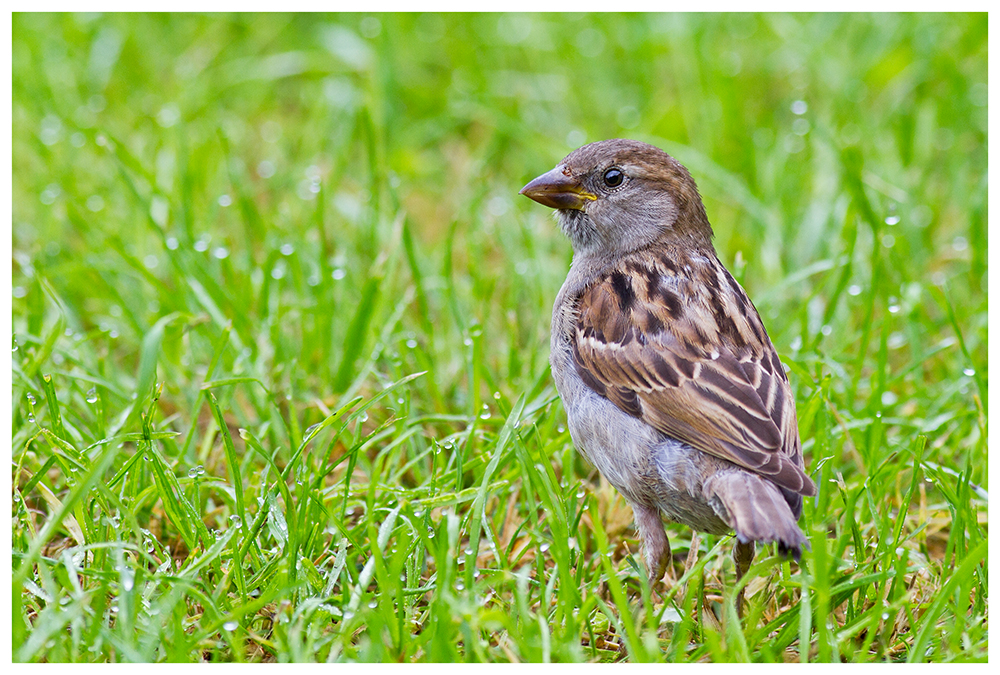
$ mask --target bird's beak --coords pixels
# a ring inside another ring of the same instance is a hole
[[[582,210],[587,202],[596,200],[597,196],[589,192],[560,165],[548,172],[532,180],[520,190],[520,194],[524,195],[539,203],[552,208]]]

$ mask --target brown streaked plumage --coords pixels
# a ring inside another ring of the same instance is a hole
[[[703,531],[721,533],[734,528],[738,539],[734,555],[740,577],[752,561],[754,541],[777,542],[781,551],[798,557],[807,540],[796,524],[804,496],[816,495],[815,485],[805,473],[791,390],[783,368],[752,302],[718,258],[711,243],[712,231],[694,181],[683,166],[657,147],[621,139],[590,144],[570,154],[554,169],[526,185],[521,193],[557,210],[559,223],[575,247],[573,265],[553,307],[551,370],[566,409],[574,444],[631,503],[646,551],[646,561],[653,583],[662,576],[669,558],[669,547],[660,520],[661,515]]]

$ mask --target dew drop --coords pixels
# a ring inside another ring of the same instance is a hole
[[[853,296],[857,296],[861,294],[862,289],[858,284],[853,284],[848,287],[847,291],[849,295]]]
[[[491,415],[488,405],[483,404],[481,414],[480,412],[479,418],[485,420],[490,419]]]
[[[234,621],[228,621],[223,624],[223,629],[227,631],[231,631],[235,630],[238,626],[238,622]]]
[[[885,217],[885,223],[890,226],[898,224],[900,221],[900,217],[895,215]]]
[[[286,256],[290,256],[294,253],[295,249],[293,245],[289,243],[286,243],[281,246],[279,250],[282,255]]]
[[[580,499],[584,497],[585,496],[585,492],[583,490],[579,490],[575,495],[577,499]]]
[[[96,389],[97,388],[92,388],[87,391],[86,396],[86,401],[89,403],[96,403],[98,399],[98,395]]]
[[[26,394],[26,396],[27,400],[30,405],[35,405],[36,401],[35,397],[30,392]]]
[[[468,347],[473,345],[473,341],[471,337],[467,337],[463,339],[463,344]]]
[[[377,608],[378,604],[376,600],[373,600],[367,604],[370,609],[374,609]]]
[[[963,370],[963,374],[970,377],[974,376],[976,371],[972,368],[966,368]]]
[[[456,590],[457,590],[461,591],[465,589],[464,583],[460,581],[458,581],[455,586]]]
[[[412,349],[416,348],[418,343],[416,339],[411,338],[407,340],[405,344],[406,344],[407,348]]]
[[[542,543],[539,548],[540,552],[544,553],[548,551],[550,547],[550,543]]]

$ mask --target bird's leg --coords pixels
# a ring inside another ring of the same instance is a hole
[[[636,525],[643,543],[645,562],[651,588],[655,589],[658,584],[662,579],[671,559],[671,551],[659,510],[659,508],[636,504],[632,504]]]
[[[755,553],[755,544],[752,540],[746,543],[742,543],[737,539],[733,551],[733,556],[737,581],[740,581],[749,568],[753,560]],[[744,587],[739,590],[736,599],[736,607],[738,616],[742,619],[743,615]]]

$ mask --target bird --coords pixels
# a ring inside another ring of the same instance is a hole
[[[733,557],[737,580],[742,579],[755,556],[755,543],[775,543],[781,555],[798,559],[809,541],[798,525],[804,497],[816,495],[816,485],[805,471],[793,396],[787,376],[753,302],[719,258],[712,243],[713,231],[694,179],[682,164],[658,147],[637,140],[614,139],[590,143],[570,153],[557,166],[526,184],[519,193],[555,210],[558,223],[574,249],[569,271],[554,303],[551,325],[550,371],[563,404],[573,445],[620,493],[632,509],[651,587],[661,582],[672,555],[663,518],[715,536],[735,531]],[[736,609],[742,617],[743,590],[737,594]]]

